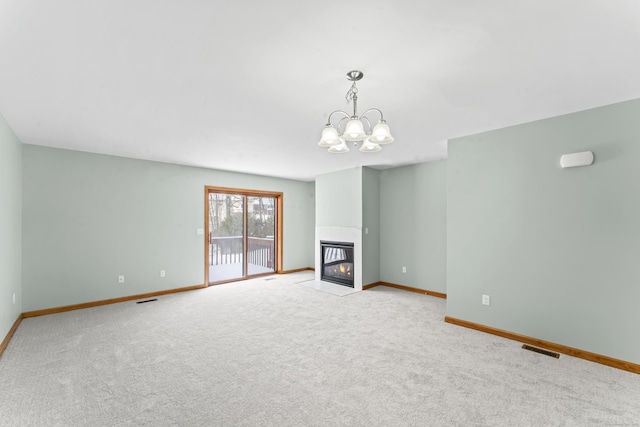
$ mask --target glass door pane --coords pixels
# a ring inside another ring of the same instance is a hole
[[[209,229],[210,233],[209,240],[209,282],[218,282],[238,279],[246,276],[245,264],[245,197],[241,195],[218,193],[209,193]]]
[[[248,223],[247,254],[248,263],[247,264],[248,274],[252,275],[266,273],[271,273],[275,271],[275,233],[276,199],[272,197],[261,197],[249,196],[247,204]]]

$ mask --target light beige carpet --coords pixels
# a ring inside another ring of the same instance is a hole
[[[310,272],[215,286],[207,289],[159,297],[157,301],[139,305],[130,302],[24,320],[0,360],[0,426],[505,426],[640,426],[640,376],[564,355],[559,360],[520,349],[520,343],[443,323],[445,300],[383,287],[339,297],[296,284],[314,278]]]
[[[312,280],[306,280],[299,283],[301,285],[337,296],[346,296],[360,291],[353,288],[345,286],[324,281]]]

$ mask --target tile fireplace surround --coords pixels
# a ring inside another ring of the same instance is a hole
[[[320,241],[345,242],[354,244],[354,291],[362,291],[362,232],[361,228],[355,227],[340,227],[316,226],[315,245],[315,281],[321,281],[321,252]]]

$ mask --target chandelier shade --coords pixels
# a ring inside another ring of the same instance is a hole
[[[373,129],[372,134],[369,140],[378,144],[388,144],[394,141],[394,138],[391,136],[389,127],[386,123],[386,121],[380,120]]]
[[[327,124],[323,130],[321,138],[317,145],[324,147],[330,147],[341,143],[340,138],[338,132],[331,124]]]
[[[367,135],[365,132],[363,122],[357,118],[352,117],[347,123],[342,138],[346,140],[351,142],[358,141],[362,141]]]
[[[363,143],[359,150],[362,152],[377,152],[382,150],[382,148],[379,144],[371,142],[371,140],[369,139]]]
[[[350,151],[350,150],[343,139],[341,139],[339,143],[330,147],[327,152],[334,153],[346,153]]]
[[[347,73],[347,79],[353,82],[345,97],[348,103],[353,102],[353,115],[341,110],[333,111],[330,115],[323,131],[318,145],[324,148],[328,148],[329,153],[345,153],[350,151],[347,142],[351,142],[355,148],[361,142],[360,152],[377,152],[382,150],[381,145],[393,143],[394,139],[381,111],[376,108],[370,108],[360,115],[357,114],[357,99],[358,101],[356,82],[363,78],[362,71],[355,70]],[[375,112],[380,117],[376,125],[372,127],[371,122],[367,115]],[[339,122],[334,126],[332,119],[335,115],[342,116]]]

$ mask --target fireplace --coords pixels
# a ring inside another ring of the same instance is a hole
[[[321,280],[330,282],[354,288],[354,278],[355,274],[354,263],[354,243],[340,242],[320,241],[321,249]]]

